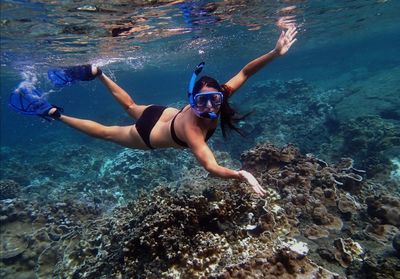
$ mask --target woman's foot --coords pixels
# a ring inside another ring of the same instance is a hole
[[[101,76],[102,74],[102,70],[98,67],[92,64],[91,67],[91,72],[94,77]]]
[[[57,108],[54,107],[52,108],[48,111],[48,115],[51,116],[56,112]]]
[[[61,116],[61,112],[63,112],[63,109],[59,107],[54,106],[48,110],[47,115],[52,118],[55,119],[59,119]]]

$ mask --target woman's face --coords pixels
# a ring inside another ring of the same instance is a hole
[[[207,113],[210,112],[218,113],[222,104],[222,93],[220,92],[216,89],[212,87],[206,85],[201,88],[200,92],[195,95],[196,104],[199,111]]]

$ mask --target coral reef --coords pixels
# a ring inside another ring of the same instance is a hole
[[[0,200],[16,198],[17,197],[21,190],[21,186],[16,182],[12,180],[8,179],[1,179],[0,182]]]
[[[392,243],[393,247],[398,254],[400,255],[400,233],[399,233],[394,236],[396,237],[393,237],[393,239]]]
[[[400,123],[392,122],[383,119],[377,116],[362,116],[342,123],[336,136],[336,138],[340,138],[341,144],[332,150],[337,151],[337,154],[346,154],[357,160],[362,165],[366,168],[370,177],[378,175],[389,175],[392,164],[390,160],[393,159],[394,152],[391,152],[400,146]]]
[[[240,126],[250,136],[226,147],[222,141],[216,140],[216,147],[224,150],[228,148],[231,154],[237,154],[238,150],[242,151],[248,146],[256,143],[269,142],[282,146],[292,143],[301,148],[303,152],[317,154],[318,157],[331,161],[336,161],[343,157],[351,157],[357,162],[357,166],[366,170],[369,178],[376,177],[380,179],[390,176],[391,171],[395,172],[396,162],[395,158],[400,148],[400,125],[399,120],[393,111],[399,111],[393,108],[387,112],[386,107],[379,107],[375,113],[368,114],[361,111],[368,111],[368,107],[352,107],[344,102],[354,93],[350,88],[344,88],[324,90],[318,89],[301,79],[295,79],[285,82],[272,80],[255,83],[249,91],[240,101],[240,107],[242,111],[247,107],[254,112],[251,116],[240,122]],[[380,99],[382,106],[387,106],[387,101]],[[360,91],[356,95],[360,96]],[[399,98],[395,98],[397,103]]]
[[[180,172],[175,170],[187,169],[194,166],[194,162],[188,158],[188,154],[184,152],[178,152],[175,150],[158,150],[151,153],[140,150],[125,149],[112,158],[107,159],[100,168],[99,178],[109,177],[113,179],[119,179],[115,181],[121,185],[135,185],[134,189],[144,189],[147,187],[151,189],[160,184],[166,184],[170,182],[175,181],[179,178]],[[170,159],[177,156],[180,159],[174,160]]]
[[[369,196],[366,200],[368,207],[368,213],[371,217],[375,217],[379,219],[384,224],[390,224],[395,226],[400,227],[400,198],[396,197],[388,196]]]
[[[356,259],[358,260],[362,260],[362,256],[364,252],[360,244],[354,241],[350,238],[345,239],[339,238],[334,241],[334,244],[336,248],[335,257],[338,262],[344,267],[348,267],[351,263],[352,261]]]
[[[310,154],[304,155],[293,145],[278,147],[266,142],[242,154],[241,159],[243,168],[255,174],[267,191],[265,197],[261,198],[253,193],[251,188],[243,183],[210,177],[197,167],[181,170],[176,182],[164,186],[161,180],[158,187],[148,193],[139,191],[136,199],[114,208],[101,206],[102,202],[83,200],[68,200],[44,204],[18,199],[1,201],[0,209],[2,245],[1,274],[2,278],[13,278],[16,273],[25,276],[80,278],[309,278],[339,278],[343,277],[364,278],[366,273],[377,278],[383,274],[388,278],[397,278],[399,259],[393,255],[398,247],[397,224],[398,197],[375,196],[378,185],[372,187],[370,182],[366,181],[364,172],[353,167],[353,160],[344,158],[334,164],[330,164]],[[130,166],[129,162],[138,155],[123,151],[114,164],[103,164],[103,176],[107,176],[111,185],[129,185],[128,181],[116,177],[123,175],[135,177],[137,171],[132,171],[137,165]],[[237,164],[223,153],[217,153],[219,157],[228,163]],[[96,186],[83,181],[81,187],[88,187],[94,191]],[[108,199],[98,191],[98,199]],[[101,188],[106,189],[107,185],[102,183]],[[165,160],[171,156],[165,153]]]
[[[17,199],[12,200],[8,199],[0,202],[0,219],[1,223],[0,230],[1,235],[0,252],[0,274],[1,278],[51,278],[57,263],[59,259],[63,257],[62,251],[72,243],[79,240],[80,233],[87,222],[98,217],[101,211],[93,205],[89,205],[77,203],[71,200],[65,203],[58,203],[43,205],[32,201]]]
[[[272,255],[265,254],[263,259],[256,259],[248,262],[227,267],[225,272],[215,276],[209,276],[208,279],[243,278],[301,278],[341,278],[338,274],[333,273],[315,264],[307,258],[302,256],[287,249],[281,249]]]
[[[321,144],[329,138],[329,130],[326,123],[334,118],[332,107],[328,102],[334,95],[340,95],[341,91],[337,90],[320,91],[302,79],[295,79],[287,81],[270,80],[254,83],[249,91],[239,98],[240,106],[240,110],[245,112],[247,107],[253,113],[247,118],[239,123],[239,127],[249,136],[231,144],[226,148],[224,142],[217,142],[217,147],[224,150],[228,148],[231,154],[238,155],[250,146],[252,146],[256,143],[269,142],[282,146],[288,143],[293,143],[301,147],[304,152],[314,152],[318,151]]]

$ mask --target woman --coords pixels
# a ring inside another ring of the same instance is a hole
[[[111,92],[115,98],[126,110],[129,115],[136,119],[136,124],[128,126],[105,126],[90,120],[79,119],[62,114],[62,109],[52,106],[45,111],[46,115],[58,120],[90,136],[111,141],[123,146],[136,149],[172,148],[190,148],[193,153],[202,166],[209,172],[221,178],[231,178],[248,182],[257,194],[262,195],[266,192],[251,174],[243,170],[233,170],[219,165],[206,142],[212,135],[217,127],[218,117],[221,116],[221,126],[225,136],[225,126],[236,129],[232,122],[232,116],[234,112],[229,106],[228,100],[246,81],[250,77],[275,58],[284,55],[295,41],[297,31],[295,27],[291,27],[286,32],[282,31],[274,49],[250,62],[238,73],[221,87],[214,78],[202,77],[196,82],[197,76],[201,71],[205,63],[198,64],[194,72],[189,87],[189,104],[180,110],[170,107],[164,107],[152,105],[139,105],[121,88],[95,66],[80,68],[81,73],[74,77],[74,71],[76,67],[69,72],[70,79],[90,80],[97,76]],[[49,77],[54,81],[57,72],[49,73]],[[68,75],[70,68],[63,73]],[[82,74],[82,68],[87,74]]]

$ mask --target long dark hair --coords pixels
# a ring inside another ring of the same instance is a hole
[[[242,136],[244,136],[243,132],[239,128],[235,126],[235,122],[236,123],[248,116],[251,112],[246,114],[242,116],[235,116],[236,112],[230,105],[228,101],[231,93],[227,85],[220,85],[216,79],[207,76],[203,76],[196,81],[193,91],[194,96],[195,95],[200,92],[203,87],[206,86],[214,88],[218,91],[222,92],[224,96],[222,105],[220,109],[221,121],[220,123],[222,132],[224,139],[227,135],[225,130],[226,126],[232,130],[236,131],[238,133]]]

